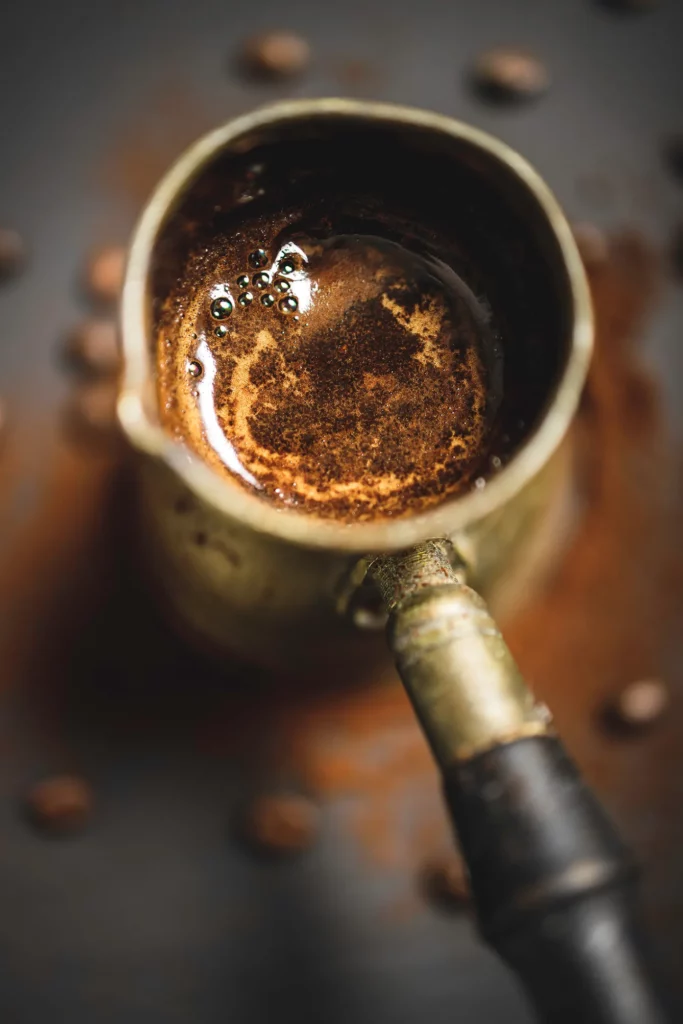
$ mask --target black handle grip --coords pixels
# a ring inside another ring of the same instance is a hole
[[[444,777],[446,797],[468,867],[482,935],[520,976],[541,1020],[553,1024],[663,1024],[667,1019],[648,973],[633,911],[634,868],[612,826],[555,737],[540,736],[503,744],[449,768]]]

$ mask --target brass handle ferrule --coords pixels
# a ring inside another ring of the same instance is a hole
[[[453,551],[447,541],[429,541],[401,555],[378,556],[368,566],[390,613],[389,640],[398,670],[438,763],[442,767],[513,740],[546,733],[549,729],[547,711],[536,703],[483,599],[465,584],[464,567],[453,563]]]

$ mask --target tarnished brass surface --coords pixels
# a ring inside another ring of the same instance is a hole
[[[464,566],[455,563],[446,543],[429,541],[404,554],[380,556],[368,568],[378,584],[390,614],[389,641],[401,677],[437,761],[442,768],[498,745],[528,736],[545,734],[549,729],[547,710],[536,704],[482,598],[464,583]]]
[[[422,591],[449,584],[462,584],[465,580],[465,567],[449,541],[440,539],[428,541],[406,552],[390,556],[378,556],[368,563],[369,574],[377,583],[384,603],[389,614],[395,613],[407,598],[414,597]]]
[[[466,562],[469,581],[495,603],[503,582],[508,601],[518,572],[533,561],[530,553],[567,479],[567,450],[562,446],[583,385],[591,349],[592,327],[590,303],[582,265],[568,224],[548,188],[528,164],[504,144],[482,132],[441,115],[385,104],[337,99],[284,101],[235,120],[198,141],[167,174],[144,211],[132,244],[125,283],[121,318],[124,370],[118,408],[120,421],[133,447],[138,450],[144,525],[153,573],[166,603],[201,643],[220,653],[233,654],[264,664],[313,672],[339,665],[342,657],[358,663],[381,646],[381,637],[370,638],[343,616],[350,580],[362,577],[355,569],[364,556],[406,549],[431,537],[450,537]],[[502,194],[524,194],[530,202],[529,221],[551,241],[559,304],[567,313],[563,339],[548,338],[546,343],[566,345],[567,356],[546,412],[520,451],[482,488],[448,501],[419,515],[393,520],[346,524],[275,508],[226,479],[172,439],[159,424],[150,332],[152,302],[151,268],[158,239],[168,216],[204,166],[230,146],[243,147],[262,132],[299,119],[361,119],[401,129],[407,126],[430,134],[446,147],[463,144],[493,167]]]

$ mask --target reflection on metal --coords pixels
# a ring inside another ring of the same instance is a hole
[[[454,553],[448,542],[430,541],[404,554],[378,556],[368,570],[376,581],[390,613],[389,640],[401,677],[438,763],[443,770],[456,761],[467,759],[499,744],[549,732],[546,709],[537,706],[483,600],[465,584],[465,566],[454,562]]]
[[[378,668],[380,639],[367,629],[382,622],[370,607],[356,614],[350,580],[364,576],[353,571],[364,556],[405,550],[434,537],[449,537],[467,564],[469,581],[489,599],[495,599],[504,581],[513,584],[520,566],[529,563],[528,551],[567,479],[567,449],[563,442],[581,392],[591,351],[592,323],[589,294],[581,261],[569,227],[550,190],[526,161],[500,141],[479,130],[438,114],[393,105],[341,99],[305,99],[274,104],[236,119],[199,140],[173,166],[154,193],[135,232],[126,275],[121,316],[124,368],[118,411],[125,433],[138,453],[147,544],[157,581],[177,617],[205,644],[219,653],[233,653],[275,667],[317,672],[331,665],[342,674],[363,664],[373,643],[375,671],[390,672],[388,660]],[[565,314],[558,336],[543,340],[563,353],[561,371],[544,415],[520,451],[481,488],[455,498],[416,516],[348,525],[275,508],[213,470],[163,431],[158,421],[152,338],[153,268],[161,236],[172,212],[192,189],[203,170],[230,149],[244,153],[265,137],[280,136],[317,120],[329,126],[359,121],[398,133],[414,131],[434,145],[444,161],[459,161],[463,151],[489,168],[492,189],[524,201],[530,239],[543,237],[551,253],[557,305]],[[194,540],[199,532],[209,540],[199,547]]]

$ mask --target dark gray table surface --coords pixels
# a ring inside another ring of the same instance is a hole
[[[15,226],[31,245],[31,267],[0,291],[0,388],[19,429],[30,432],[30,415],[48,423],[68,387],[54,357],[56,341],[84,312],[76,283],[88,248],[106,240],[126,241],[144,192],[174,155],[204,129],[268,99],[283,96],[358,94],[436,109],[493,131],[524,153],[546,177],[571,216],[612,227],[634,226],[662,244],[683,214],[683,187],[673,180],[661,156],[663,139],[683,129],[683,3],[666,0],[651,14],[623,18],[588,0],[423,0],[411,4],[381,0],[347,0],[342,3],[126,0],[59,3],[5,4],[0,19],[0,223]],[[17,815],[16,800],[27,780],[55,765],[19,698],[12,693],[0,705],[0,1016],[12,1024],[42,1024],[49,1019],[117,1024],[279,1020],[346,1022],[529,1021],[515,981],[474,938],[468,918],[443,917],[426,907],[401,924],[380,913],[401,879],[362,862],[342,827],[344,801],[325,806],[322,841],[303,860],[264,868],[226,841],[226,808],[235,785],[229,763],[170,742],[117,744],[102,731],[82,744],[104,806],[90,831],[77,840],[45,843]],[[537,103],[502,109],[482,105],[467,88],[465,70],[481,49],[499,43],[523,44],[542,55],[554,76],[551,92]],[[291,86],[254,86],[233,71],[230,57],[245,34],[276,26],[293,28],[310,38],[315,58],[311,72]],[[683,290],[671,287],[662,300],[647,339],[648,353],[663,382],[674,428],[682,429]],[[22,496],[0,542],[6,552],[41,487],[40,445],[27,461]],[[364,60],[374,72],[363,85],[344,83],[344,64]]]

